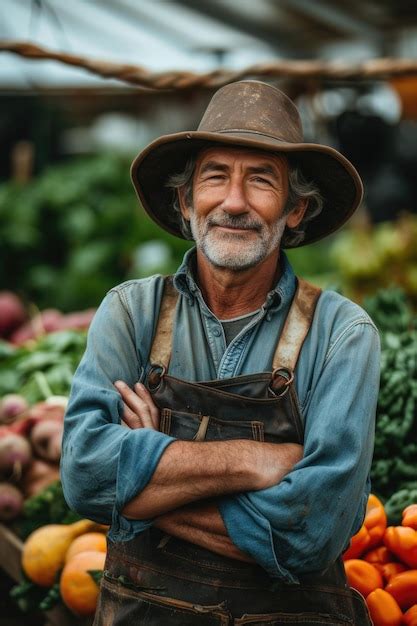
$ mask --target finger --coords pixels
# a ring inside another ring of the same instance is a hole
[[[130,409],[140,418],[144,427],[154,429],[154,427],[149,408],[146,402],[139,397],[127,384],[122,381],[115,381],[115,386],[121,395],[123,400],[128,407]]]
[[[158,429],[159,427],[159,419],[160,415],[158,407],[156,406],[150,393],[147,389],[143,384],[139,382],[135,384],[135,390],[138,395],[145,401],[149,409],[152,420],[155,428]]]
[[[124,403],[123,406],[123,411],[122,420],[130,429],[134,429],[143,428],[143,424],[141,418],[137,415]]]

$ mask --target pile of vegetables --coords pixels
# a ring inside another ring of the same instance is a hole
[[[64,414],[73,373],[85,348],[86,331],[67,330],[43,335],[38,340],[32,339],[19,347],[5,341],[0,341],[0,522],[10,522],[22,514],[25,500],[58,479]]]
[[[93,615],[95,611],[99,592],[99,585],[104,567],[107,546],[106,541],[106,527],[84,519],[70,524],[48,524],[32,532],[28,537],[23,547],[22,560],[24,579],[20,584],[14,587],[11,594],[23,611],[34,609],[48,610],[61,601],[74,613],[80,617]]]
[[[384,501],[387,514],[392,523],[398,522],[402,511],[407,505],[417,501],[417,320],[403,291],[397,287],[381,291],[366,299],[363,304],[380,330],[382,350],[381,367],[381,382],[377,409],[375,447],[371,474],[373,491]]]
[[[84,311],[80,311],[64,314],[56,308],[50,308],[39,312],[33,304],[28,307],[32,315],[29,315],[23,302],[18,295],[10,291],[0,291],[0,339],[6,340],[15,345],[22,345],[31,340],[35,340],[44,334],[64,330],[87,329],[95,313],[95,309],[91,308]]]
[[[59,479],[59,466],[63,428],[63,421],[66,398],[52,395],[46,402],[39,402],[29,407],[22,396],[14,395],[5,395],[0,409],[3,422],[13,416],[13,420],[9,423],[0,426],[0,522],[10,522],[22,513],[24,499],[37,493],[51,483]],[[15,408],[21,409],[19,413],[12,415]]]
[[[52,395],[68,395],[74,372],[85,349],[86,343],[86,331],[67,330],[43,335],[36,339],[19,346],[0,340],[0,399],[9,394],[19,394],[30,405],[43,400]]]
[[[350,542],[350,546],[343,556],[346,574],[350,585],[365,597],[374,626],[417,626],[417,502],[403,509],[401,525],[395,526],[387,526],[387,516],[382,503],[373,493],[369,498],[364,524]]]

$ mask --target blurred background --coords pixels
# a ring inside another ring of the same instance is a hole
[[[297,273],[319,285],[335,289],[361,304],[373,317],[381,333],[383,352],[372,488],[384,504],[391,523],[398,523],[404,505],[417,502],[417,170],[417,72],[399,77],[389,73],[378,79],[340,75],[329,78],[298,78],[248,71],[249,67],[292,61],[340,62],[345,68],[383,58],[417,61],[417,3],[402,0],[174,0],[0,0],[0,380],[0,424],[7,424],[29,409],[43,412],[47,399],[68,395],[73,372],[85,347],[85,330],[106,291],[124,280],[175,271],[190,244],[165,233],[149,219],[139,205],[128,175],[132,158],[153,139],[162,134],[196,128],[214,89],[206,86],[205,74],[229,70],[273,83],[294,99],[301,113],[306,140],[335,146],[353,162],[364,180],[365,194],[361,207],[342,230],[321,242],[288,253]],[[56,483],[46,495],[40,490],[57,478],[59,458],[41,457],[35,449],[34,459],[44,463],[44,480],[34,486],[31,463],[19,477],[0,472],[0,477],[22,492],[24,499],[12,517],[4,517],[4,502],[0,491],[0,516],[21,539],[41,524],[74,522]],[[140,87],[54,60],[32,60],[6,50],[9,41],[28,42],[49,50],[97,61],[136,65],[156,74],[192,72],[203,77],[198,85],[188,89]],[[13,595],[21,610],[31,611],[31,625],[45,624],[44,613],[58,600],[41,593],[36,584],[26,579]],[[0,534],[0,560],[11,579],[0,578],[0,585],[9,591],[12,577],[22,581],[11,539]],[[1,595],[0,625],[28,624]],[[48,624],[79,624],[73,613],[48,613]]]
[[[125,279],[175,269],[187,245],[156,228],[139,209],[129,178],[130,160],[141,148],[158,135],[196,127],[213,90],[206,88],[161,91],[136,87],[54,61],[31,60],[3,51],[0,60],[0,287],[17,291],[26,303],[66,310],[96,306],[108,288]],[[380,57],[415,58],[417,51],[417,6],[409,2],[380,1],[304,0],[210,0],[143,1],[127,0],[2,0],[0,11],[0,40],[29,41],[48,49],[108,61],[140,65],[154,73],[181,70],[203,73],[220,69],[243,70],[249,66],[281,60],[341,61],[354,64]],[[322,244],[290,253],[296,269],[326,282],[360,290],[399,280],[414,298],[417,294],[417,267],[413,243],[406,241],[417,209],[417,183],[414,173],[417,160],[417,76],[389,80],[270,80],[295,100],[301,111],[307,140],[332,144],[350,158],[364,178],[366,193],[363,205],[344,233]]]

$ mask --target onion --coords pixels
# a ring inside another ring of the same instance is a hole
[[[4,482],[0,484],[0,521],[5,521],[7,522],[12,520],[18,516],[22,509],[23,503],[23,495],[15,486]]]
[[[29,463],[31,461],[32,455],[31,447],[28,441],[22,436],[10,432],[5,434],[0,439],[0,476],[19,480],[23,470]]]
[[[33,426],[30,435],[30,439],[35,453],[41,458],[50,461],[59,462],[61,454],[61,447],[63,431],[63,423],[56,420],[44,419]]]
[[[23,396],[16,394],[7,394],[1,398],[0,403],[0,424],[8,424],[14,421],[16,417],[21,414],[29,408],[29,406],[26,400]]]

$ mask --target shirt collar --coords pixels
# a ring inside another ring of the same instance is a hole
[[[293,298],[296,287],[296,277],[287,257],[285,253],[281,250],[281,275],[274,289],[268,293],[264,306],[272,312],[288,304]],[[193,301],[196,294],[200,290],[194,278],[194,271],[196,259],[196,248],[194,247],[186,252],[180,266],[174,276],[174,284],[177,290],[191,301]]]

